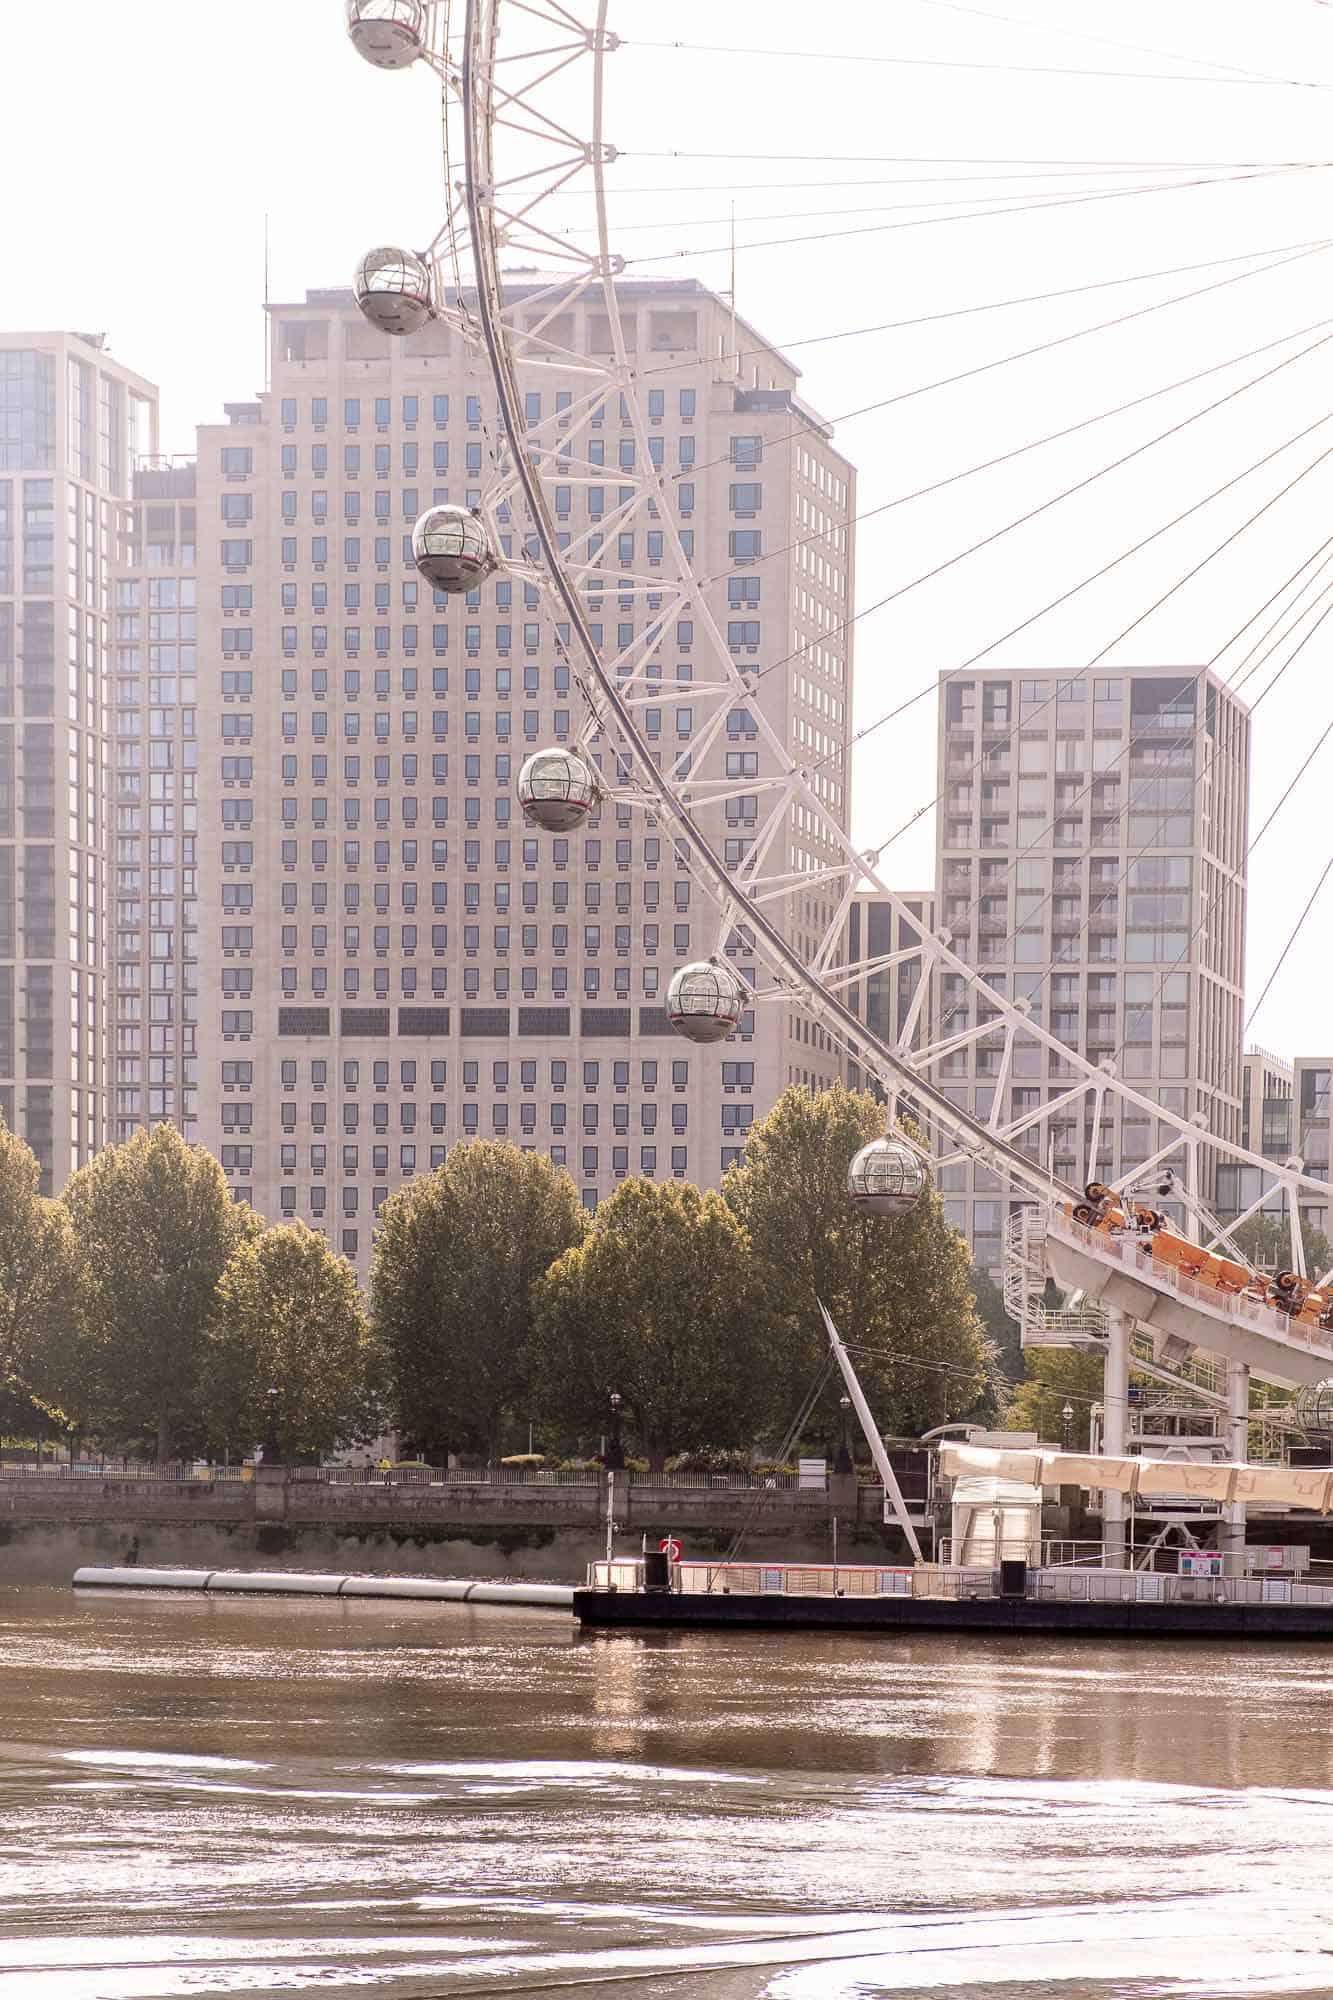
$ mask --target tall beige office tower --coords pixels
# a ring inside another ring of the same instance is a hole
[[[999,994],[1028,1003],[1051,1031],[1093,1063],[1105,1062],[1153,1101],[1230,1139],[1240,1135],[1249,735],[1248,712],[1212,673],[1189,674],[1177,667],[1038,676],[997,670],[941,680],[937,857],[940,924]],[[987,1170],[968,1162],[943,1169],[942,1188],[950,1218],[969,1236],[978,1263],[999,1271],[1008,1196]],[[1104,1131],[1095,1171],[1107,1179],[1148,1158],[1169,1136],[1151,1115],[1126,1107]],[[1015,1117],[1059,1096],[1072,1076],[1062,1059],[1020,1042],[1014,1051],[1007,1110]],[[999,1040],[948,1057],[942,1083],[980,1118],[990,1115],[1000,1057]],[[1087,1175],[1090,1133],[1081,1110],[1050,1127],[1053,1170],[1073,1183]],[[968,1027],[970,998],[962,980],[945,975],[936,996],[936,1033]]]
[[[130,536],[114,581],[116,633],[110,721],[114,831],[114,903],[111,913],[113,958],[114,1098],[111,1136],[122,1142],[141,1127],[170,1121],[192,1142],[197,1135],[198,899],[197,711],[198,685],[195,464],[148,460],[134,469]]]
[[[200,433],[200,1139],[218,1151],[234,1189],[270,1216],[303,1216],[365,1266],[375,1213],[387,1195],[466,1138],[491,1135],[544,1151],[570,1171],[589,1205],[631,1173],[714,1184],[743,1148],[747,1129],[789,1082],[831,1082],[839,1059],[790,1007],[760,1007],[724,1047],[700,1050],[671,1033],[663,1006],[673,968],[714,948],[716,915],[657,822],[610,803],[575,836],[548,836],[525,824],[514,796],[519,765],[533,748],[577,738],[584,712],[554,626],[517,568],[464,599],[435,597],[410,560],[411,525],[432,501],[477,504],[498,439],[493,395],[482,365],[441,322],[396,342],[363,322],[348,291],[318,291],[271,310],[271,387]],[[756,671],[754,692],[699,757],[697,776],[757,777],[753,710],[760,707],[804,758],[818,761],[844,815],[854,474],[797,396],[795,368],[694,281],[622,285],[621,311],[644,365],[646,408],[680,530],[736,658]],[[618,588],[617,573],[663,562],[662,536],[650,518],[614,527],[634,436],[614,404],[583,431],[551,499],[562,532],[581,535],[606,518],[603,587],[587,599],[606,658],[615,657],[655,609],[653,596]],[[696,633],[679,618],[663,631],[652,664],[662,695],[640,711],[653,754],[673,760],[694,741]],[[753,842],[768,802],[741,789],[716,810],[733,861]],[[529,416],[567,410],[582,387],[572,364],[567,379],[543,369],[526,386]],[[578,305],[555,336],[575,353],[600,351],[606,316]],[[522,523],[502,524],[506,556],[522,555]],[[591,749],[610,775],[616,744],[594,740]]]
[[[106,780],[114,565],[130,541],[131,472],[137,458],[156,449],[157,391],[107,353],[103,336],[63,332],[0,333],[0,1114],[38,1155],[44,1191],[56,1191],[109,1137],[108,966],[109,843],[114,831]],[[116,807],[115,826],[136,839],[147,833],[147,799]],[[147,621],[126,632],[126,644],[147,651]]]

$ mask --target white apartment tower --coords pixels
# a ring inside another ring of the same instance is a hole
[[[116,675],[111,689],[112,786],[116,818],[113,928],[114,1102],[111,1136],[122,1142],[141,1127],[171,1121],[191,1143],[197,1137],[198,903],[198,638],[195,464],[147,460],[134,470],[130,538],[114,583]]]
[[[1249,713],[1214,674],[1173,668],[1084,671],[1069,677],[994,670],[941,679],[937,883],[940,924],[998,994],[1028,1003],[1048,1029],[1093,1063],[1107,1062],[1144,1096],[1232,1141],[1240,1137],[1249,737]],[[942,1170],[949,1218],[969,1236],[977,1262],[994,1272],[1000,1268],[1007,1196],[988,1170],[967,1162]],[[1014,1050],[1007,1111],[1015,1117],[1061,1095],[1072,1075],[1062,1059],[1020,1039]],[[997,1038],[947,1057],[942,1083],[983,1122],[991,1111],[1001,1048]],[[1096,1174],[1111,1179],[1168,1142],[1168,1131],[1130,1106],[1104,1133]],[[1086,1177],[1090,1133],[1073,1113],[1051,1129],[1051,1164],[1069,1182]],[[960,978],[944,975],[936,997],[936,1033],[971,1026],[969,993]]]
[[[433,594],[410,560],[412,522],[433,501],[477,504],[498,435],[493,393],[482,366],[442,322],[395,341],[364,323],[349,291],[311,291],[303,302],[270,308],[271,387],[199,432],[200,1084],[198,1137],[219,1153],[234,1190],[270,1216],[302,1216],[365,1267],[376,1210],[391,1192],[467,1138],[491,1135],[544,1151],[570,1171],[589,1206],[631,1173],[713,1184],[743,1149],[746,1130],[789,1082],[831,1082],[839,1063],[792,1008],[761,1007],[721,1049],[701,1050],[673,1036],[662,1008],[672,970],[713,947],[714,914],[659,823],[609,803],[577,835],[550,837],[525,824],[514,795],[518,765],[537,745],[575,741],[584,725],[578,692],[535,588],[502,574],[465,599]],[[732,356],[731,309],[694,281],[622,284],[619,302],[630,340],[658,378],[644,392],[681,533],[734,653],[763,673],[752,699],[792,745],[829,760],[840,785],[849,737],[852,471],[795,393],[797,370],[742,323],[740,364]],[[560,531],[578,534],[616,509],[633,434],[612,405],[581,435],[573,477],[551,493]],[[696,634],[681,619],[660,643],[661,703],[641,710],[647,740],[672,760],[692,741]],[[616,569],[662,560],[650,519],[633,548],[608,535],[603,588],[589,592],[588,612],[608,656],[620,651],[653,601],[617,591]],[[698,774],[742,778],[756,766],[752,711],[738,706]],[[766,810],[762,795],[729,798],[720,832],[739,859]],[[576,306],[560,344],[598,353],[605,314]],[[580,388],[543,368],[526,391],[558,413]]]
[[[111,841],[121,836],[138,848],[146,835],[151,808],[145,790],[111,795],[107,786],[113,645],[123,644],[137,676],[150,644],[146,620],[113,624],[113,571],[131,541],[131,475],[137,458],[156,449],[157,390],[108,354],[103,336],[64,332],[0,333],[0,1115],[37,1153],[44,1192],[53,1192],[109,1138],[108,913]]]

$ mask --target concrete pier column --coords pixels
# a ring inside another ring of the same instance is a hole
[[[1104,1420],[1103,1451],[1107,1456],[1126,1456],[1128,1414],[1129,1342],[1129,1321],[1122,1308],[1106,1307],[1107,1345],[1104,1366],[1103,1404]],[[1103,1517],[1103,1564],[1109,1568],[1124,1568],[1126,1563],[1126,1495],[1106,1490],[1102,1495]]]
[[[259,1520],[281,1520],[287,1517],[289,1491],[287,1466],[261,1463],[255,1467],[253,1480],[249,1488],[255,1517]]]
[[[1248,1461],[1250,1371],[1247,1365],[1234,1360],[1227,1360],[1228,1456],[1233,1462],[1244,1463]],[[1224,1502],[1221,1546],[1224,1552],[1235,1557],[1234,1567],[1238,1572],[1243,1566],[1243,1552],[1246,1540],[1246,1504],[1243,1499]]]

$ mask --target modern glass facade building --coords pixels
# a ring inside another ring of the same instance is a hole
[[[131,478],[137,458],[156,450],[156,390],[109,355],[101,336],[57,332],[0,334],[0,1116],[33,1146],[46,1192],[54,1191],[110,1137],[109,909],[111,852],[117,822],[108,781],[115,573],[132,539]],[[126,807],[136,827],[149,808],[146,798]]]

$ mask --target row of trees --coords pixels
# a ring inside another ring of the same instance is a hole
[[[0,1374],[12,1396],[102,1440],[168,1458],[182,1450],[236,1450],[253,1444],[276,1418],[282,1435],[303,1451],[326,1451],[375,1426],[382,1373],[354,1272],[317,1234],[299,1223],[268,1226],[250,1208],[233,1202],[217,1160],[164,1125],[105,1152],[73,1177],[58,1201],[40,1196],[36,1159],[21,1139],[0,1130]]]
[[[729,1172],[719,1195],[679,1182],[627,1181],[588,1218],[568,1178],[539,1157],[485,1142],[454,1150],[444,1168],[398,1193],[383,1210],[371,1274],[372,1313],[388,1368],[390,1402],[406,1431],[434,1452],[448,1444],[496,1454],[509,1427],[535,1417],[547,1434],[593,1441],[606,1424],[610,1395],[620,1395],[631,1435],[653,1463],[675,1449],[777,1442],[825,1370],[828,1350],[817,1305],[824,1301],[847,1341],[884,1428],[907,1435],[995,1400],[996,1353],[978,1317],[965,1246],[931,1192],[910,1216],[892,1223],[853,1210],[846,1199],[846,1171],[854,1151],[882,1130],[883,1110],[873,1099],[836,1087],[816,1097],[791,1089],[748,1137],[744,1165]],[[812,1436],[834,1433],[841,1382],[826,1378],[811,1415]]]
[[[12,1135],[0,1133],[0,1373],[92,1436],[157,1453],[245,1448],[264,1437],[276,1388],[278,1430],[287,1451],[327,1452],[393,1426],[432,1457],[450,1449],[497,1455],[535,1423],[545,1444],[567,1449],[594,1446],[618,1393],[632,1442],[656,1462],[673,1450],[775,1443],[818,1384],[810,1436],[834,1434],[840,1382],[830,1378],[818,1302],[826,1304],[849,1344],[883,1426],[905,1435],[994,1404],[1001,1377],[996,1345],[980,1319],[965,1247],[932,1194],[893,1224],[851,1209],[844,1185],[850,1156],[883,1126],[875,1101],[837,1087],[817,1097],[793,1089],[750,1134],[744,1165],[729,1174],[719,1195],[681,1183],[628,1180],[589,1217],[569,1177],[540,1156],[490,1141],[455,1147],[443,1167],[410,1183],[381,1210],[367,1303],[350,1266],[302,1224],[269,1225],[231,1200],[216,1160],[165,1126],[104,1152],[54,1202],[40,1197],[32,1153]]]

